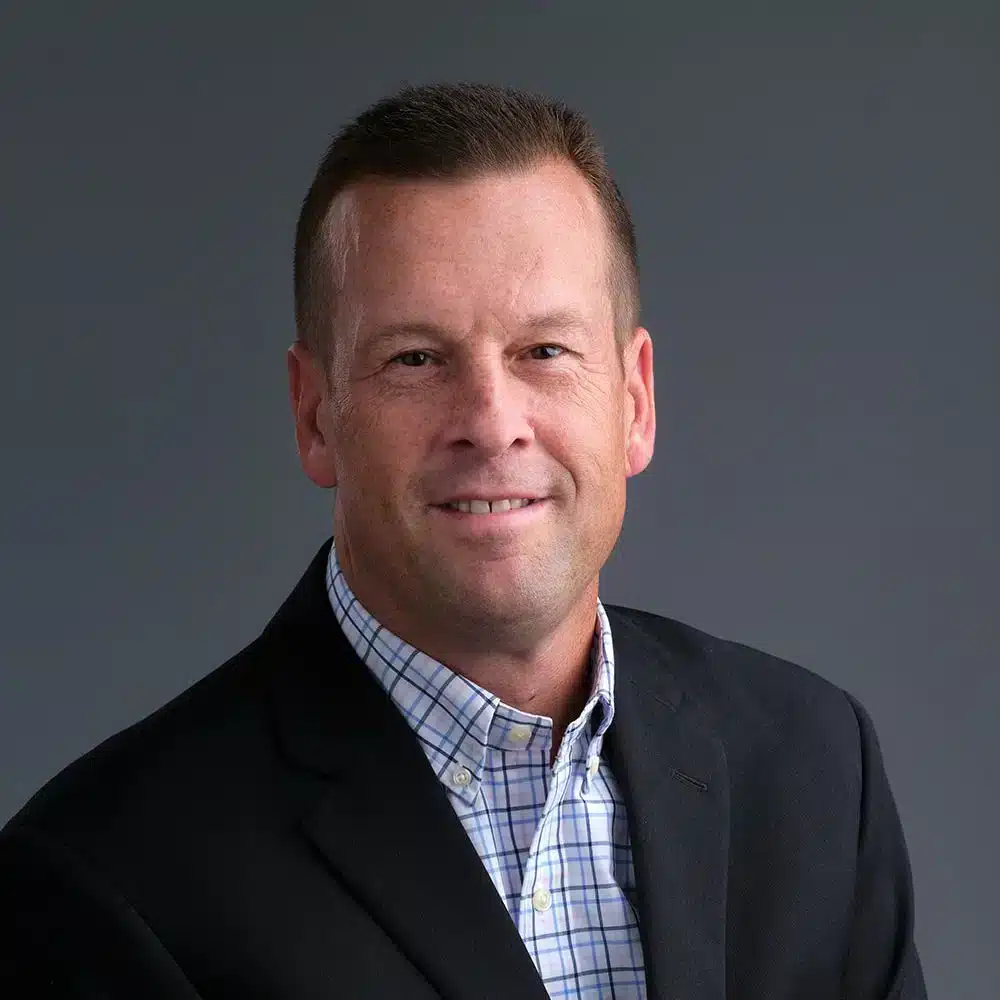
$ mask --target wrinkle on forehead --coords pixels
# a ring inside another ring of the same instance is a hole
[[[526,284],[530,281],[532,277],[543,265],[544,255],[542,251],[538,251],[531,265],[523,275],[517,280],[516,287],[512,289],[510,297],[510,303],[513,314],[517,314],[522,308],[519,303],[521,296]]]

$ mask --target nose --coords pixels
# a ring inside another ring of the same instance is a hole
[[[459,448],[474,448],[485,457],[496,457],[515,445],[528,443],[534,436],[528,412],[529,394],[527,387],[509,371],[504,359],[481,357],[464,362],[455,373],[450,409],[447,444]]]

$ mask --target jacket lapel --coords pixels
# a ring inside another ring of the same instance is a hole
[[[725,953],[726,901],[729,842],[729,779],[723,745],[694,703],[678,685],[664,646],[639,628],[622,609],[607,607],[612,627],[616,665],[615,718],[606,740],[609,758],[627,805],[636,877],[640,929],[645,959],[648,996],[662,1000],[723,1000],[726,993]]]
[[[273,700],[279,735],[286,756],[296,765],[321,775],[321,793],[302,819],[302,831],[322,855],[333,872],[444,997],[508,1000],[513,996],[542,1000],[548,995],[515,926],[442,787],[405,720],[347,642],[331,610],[324,585],[329,543],[325,543],[295,590],[267,628],[262,641],[274,643]]]

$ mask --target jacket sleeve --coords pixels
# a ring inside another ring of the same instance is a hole
[[[914,940],[914,903],[911,870],[903,832],[872,721],[859,702],[848,694],[858,720],[862,777],[862,792],[852,933],[845,964],[842,988],[843,1000],[926,1000],[926,992],[920,963]]]
[[[9,828],[0,833],[0,995],[7,1000],[128,1000],[200,1000],[197,993],[166,949],[132,906],[72,851],[37,831]]]

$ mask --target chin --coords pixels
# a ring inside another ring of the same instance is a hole
[[[450,603],[459,615],[471,615],[483,621],[514,622],[533,617],[559,601],[553,601],[553,594],[561,592],[565,588],[545,574],[495,563],[480,567],[471,574],[458,574],[450,580]]]

